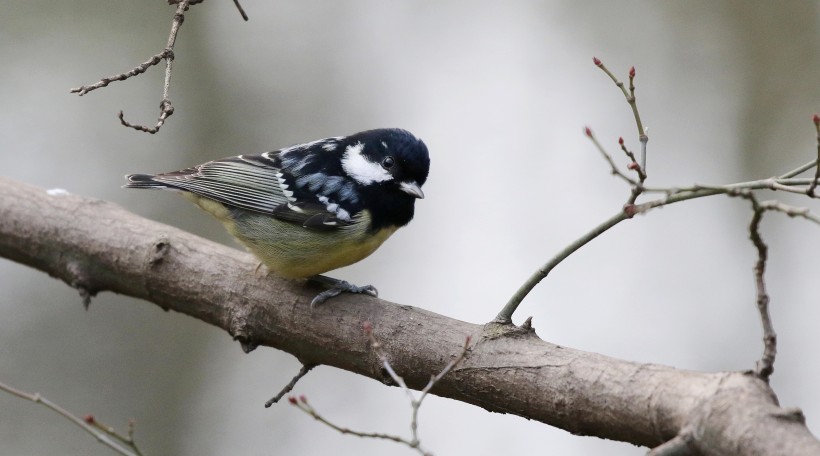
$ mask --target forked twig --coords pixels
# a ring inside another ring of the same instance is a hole
[[[593,58],[594,63],[606,73],[621,90],[632,108],[642,147],[642,156],[640,165],[619,137],[619,143],[630,162],[627,168],[637,173],[638,179],[634,179],[619,169],[612,157],[595,137],[590,128],[585,128],[585,132],[610,166],[611,172],[629,184],[631,188],[631,195],[622,209],[561,250],[546,263],[531,274],[527,279],[510,298],[493,321],[502,324],[512,324],[512,316],[525,297],[559,264],[576,251],[616,225],[623,221],[656,208],[684,201],[721,194],[734,194],[740,191],[767,189],[808,195],[814,197],[813,193],[820,177],[820,117],[816,113],[813,120],[818,133],[818,151],[817,158],[780,176],[725,185],[709,186],[697,185],[681,188],[651,188],[644,185],[647,176],[645,166],[647,138],[634,97],[634,67],[630,69],[629,76],[630,86],[628,90],[603,64],[599,59]],[[638,196],[646,193],[660,193],[664,195],[640,204],[635,204]],[[811,169],[815,169],[815,178],[797,178],[796,176]],[[812,220],[814,215],[794,214]]]
[[[778,201],[770,201],[758,202],[757,198],[749,191],[740,191],[737,195],[750,201],[754,213],[749,226],[749,237],[757,252],[757,259],[755,263],[754,271],[756,290],[756,303],[761,320],[763,331],[764,350],[761,359],[756,363],[755,374],[766,382],[773,372],[776,355],[777,336],[774,329],[769,309],[770,298],[766,289],[765,276],[766,265],[768,258],[768,247],[760,233],[760,224],[766,211],[774,211],[783,213],[791,217],[800,217],[820,225],[820,217],[813,214],[806,208],[800,208],[786,205]]]
[[[133,124],[125,120],[123,111],[119,111],[118,116],[122,125],[136,130],[153,134],[157,133],[165,122],[175,111],[170,99],[170,85],[172,69],[172,63],[174,59],[174,46],[179,29],[184,21],[184,13],[191,4],[200,3],[194,0],[180,0],[173,18],[171,29],[166,47],[146,61],[127,72],[112,76],[103,78],[95,84],[87,85],[71,89],[70,93],[76,93],[81,96],[100,88],[108,86],[111,82],[122,81],[146,72],[151,67],[159,64],[164,59],[166,63],[166,67],[163,88],[163,95],[160,105],[160,114],[155,127],[148,127],[137,124]]]
[[[412,409],[411,430],[411,438],[407,439],[397,435],[373,432],[363,432],[354,430],[335,424],[324,417],[313,407],[309,403],[304,395],[289,397],[289,402],[318,421],[343,434],[348,434],[360,437],[387,440],[403,444],[424,456],[433,456],[430,452],[425,450],[421,445],[418,433],[418,412],[423,401],[434,385],[446,375],[466,357],[471,339],[470,335],[466,338],[465,343],[459,355],[448,363],[438,374],[432,376],[426,386],[422,389],[418,398],[406,384],[405,380],[395,372],[380,344],[373,334],[373,329],[370,323],[364,323],[363,328],[369,339],[371,347],[379,358],[385,370],[396,384],[405,392],[410,400]]]
[[[91,435],[99,442],[120,454],[126,456],[143,456],[133,439],[134,429],[134,421],[129,422],[127,435],[122,435],[116,432],[112,427],[106,426],[98,422],[92,415],[88,415],[83,418],[78,417],[72,414],[60,406],[37,393],[28,393],[17,389],[0,382],[0,390],[4,391],[20,398],[42,405],[55,412]]]

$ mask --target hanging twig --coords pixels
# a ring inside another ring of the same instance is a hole
[[[418,398],[406,384],[405,380],[395,372],[380,344],[374,335],[372,325],[367,321],[363,326],[364,331],[370,341],[370,345],[374,352],[379,358],[385,371],[389,374],[392,380],[403,390],[410,400],[412,411],[411,426],[411,438],[405,438],[392,434],[356,431],[336,424],[323,417],[317,410],[310,405],[304,395],[289,397],[289,402],[318,421],[339,432],[365,438],[372,438],[392,441],[403,444],[416,451],[423,456],[433,456],[430,452],[422,448],[418,432],[418,413],[423,401],[434,385],[446,375],[466,357],[471,338],[467,337],[462,350],[458,356],[452,360],[437,374],[432,376],[426,386],[422,389]]]
[[[148,127],[137,124],[133,124],[125,120],[123,110],[119,111],[118,116],[122,125],[136,130],[153,134],[157,133],[165,122],[175,111],[170,99],[170,84],[172,69],[172,63],[174,59],[174,47],[179,29],[184,21],[184,13],[191,4],[199,3],[199,1],[191,0],[180,0],[174,17],[166,47],[160,53],[156,54],[146,61],[127,72],[109,77],[103,78],[97,83],[71,89],[70,93],[76,93],[81,96],[100,88],[108,86],[111,82],[122,81],[146,72],[151,67],[159,64],[164,59],[166,66],[162,99],[160,105],[160,114],[155,127]]]
[[[267,408],[271,407],[274,403],[278,403],[284,395],[290,392],[295,386],[297,382],[315,367],[318,366],[315,364],[303,364],[299,371],[288,384],[284,386],[282,390],[275,396],[266,402],[264,405]]]

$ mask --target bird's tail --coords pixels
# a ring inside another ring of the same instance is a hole
[[[143,174],[132,174],[124,176],[128,182],[122,188],[137,188],[160,189],[172,189],[173,187],[161,182],[154,180],[155,175]]]

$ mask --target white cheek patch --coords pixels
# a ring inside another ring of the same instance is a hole
[[[370,161],[361,154],[365,144],[359,143],[347,147],[342,158],[342,166],[345,172],[351,177],[363,185],[368,185],[377,182],[387,181],[393,179],[393,176],[379,164]]]

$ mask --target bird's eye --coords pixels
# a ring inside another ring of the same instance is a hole
[[[387,156],[382,160],[381,165],[383,168],[388,170],[394,166],[395,162],[392,156]]]

